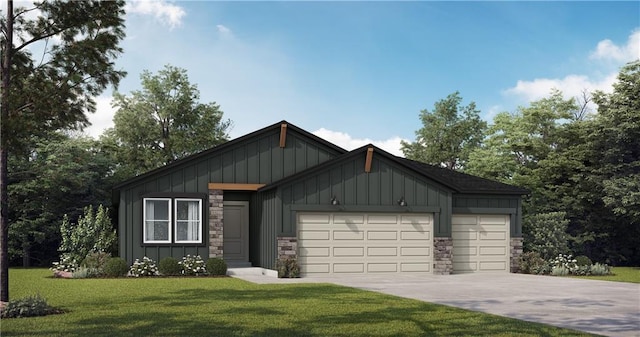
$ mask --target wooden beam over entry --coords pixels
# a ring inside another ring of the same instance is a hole
[[[366,160],[365,165],[365,172],[368,173],[371,171],[372,160],[373,154],[374,149],[371,147],[370,146],[367,150]]]
[[[286,137],[287,125],[286,123],[282,123],[281,126],[279,146],[280,148],[284,148],[286,144]]]
[[[247,191],[256,191],[262,187],[266,184],[249,184],[229,183],[208,183],[208,190],[224,190]]]

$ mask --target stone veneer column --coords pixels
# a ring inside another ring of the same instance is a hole
[[[511,273],[515,273],[519,272],[519,258],[523,252],[523,237],[512,237],[510,241],[510,269]]]
[[[277,239],[278,259],[285,258],[297,258],[297,237],[282,236],[278,236]]]
[[[209,258],[223,258],[223,190],[209,190]]]
[[[453,271],[453,267],[452,263],[453,253],[452,254],[453,246],[453,242],[452,238],[446,237],[434,237],[434,262],[435,266],[433,272],[434,274],[443,275],[450,275]]]

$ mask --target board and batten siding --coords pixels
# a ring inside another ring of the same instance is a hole
[[[451,211],[451,192],[435,182],[428,181],[403,167],[383,157],[374,155],[370,173],[365,173],[365,155],[347,161],[339,162],[318,173],[306,175],[278,188],[278,195],[282,202],[282,221],[277,223],[279,235],[296,235],[296,211],[392,212],[434,213],[434,236],[449,236],[451,231],[450,219]],[[407,203],[406,207],[398,206],[398,201],[402,197]],[[331,199],[335,196],[339,202],[338,206],[331,205]]]
[[[142,200],[145,195],[152,193],[197,193],[208,194],[208,186],[209,182],[222,183],[255,183],[268,184],[326,161],[340,154],[338,150],[320,142],[292,129],[288,130],[285,149],[279,147],[279,129],[229,146],[221,145],[221,149],[193,159],[188,158],[170,165],[170,169],[161,169],[149,173],[140,178],[133,179],[119,188],[118,209],[119,254],[129,263],[146,256],[158,261],[165,256],[172,256],[178,259],[188,254],[198,254],[205,258],[208,254],[208,226],[209,216],[208,211],[204,211],[204,243],[200,246],[171,244],[158,246],[142,245]],[[257,226],[251,224],[256,218],[253,213],[250,217],[250,231]],[[261,207],[250,206],[252,213]],[[208,208],[208,201],[205,197],[204,204]]]
[[[453,214],[510,214],[510,237],[522,237],[522,201],[521,196],[517,195],[510,196],[508,195],[484,195],[462,194],[453,195]]]

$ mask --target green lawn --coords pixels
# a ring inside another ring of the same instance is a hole
[[[27,335],[38,336],[276,336],[580,336],[589,334],[475,312],[328,284],[257,285],[233,278],[61,279],[50,278],[51,272],[44,269],[10,269],[10,296],[17,298],[38,293],[47,299],[51,305],[67,310],[65,314],[31,318],[3,319],[0,323],[1,336]]]
[[[590,279],[611,281],[624,282],[636,283],[640,283],[640,267],[611,267],[612,275],[600,276],[577,276],[577,278]]]

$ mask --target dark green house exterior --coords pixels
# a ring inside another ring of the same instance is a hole
[[[445,274],[456,272],[511,271],[515,268],[514,260],[521,252],[521,196],[528,191],[516,187],[396,157],[372,145],[347,151],[287,122],[283,121],[121,183],[115,189],[118,218],[119,254],[129,262],[147,256],[157,260],[170,255],[178,259],[189,254],[204,257],[222,257],[232,266],[253,266],[273,269],[277,258],[297,258],[304,274],[327,273],[423,272]]]

